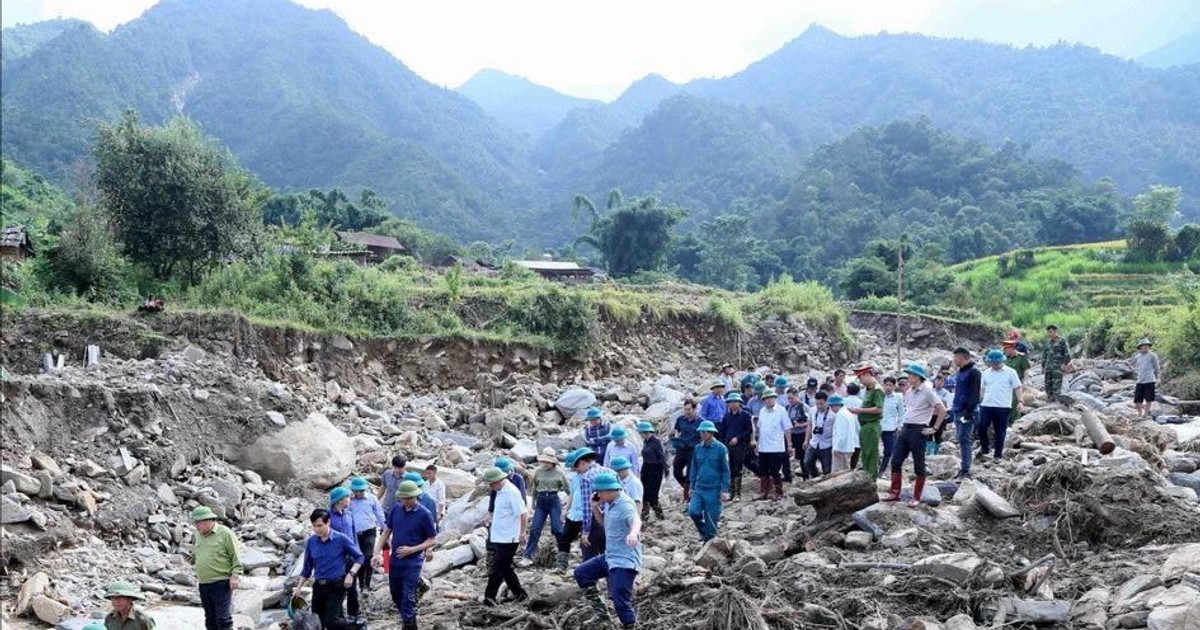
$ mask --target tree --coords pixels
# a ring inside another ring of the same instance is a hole
[[[1179,262],[1188,260],[1200,252],[1200,225],[1194,224],[1189,224],[1180,228],[1173,238],[1171,251],[1169,255],[1169,259],[1174,262]]]
[[[208,268],[240,252],[260,222],[261,190],[247,172],[239,168],[231,154],[206,137],[195,124],[184,118],[176,118],[163,127],[147,127],[140,124],[136,113],[129,111],[119,123],[101,125],[93,152],[96,159],[96,184],[117,236],[131,260],[145,265],[157,279],[169,279],[178,273],[186,283],[195,284]]]
[[[338,187],[325,192],[313,188],[304,194],[292,193],[274,195],[264,203],[263,222],[268,225],[298,225],[307,214],[312,214],[317,225],[334,229],[352,231],[362,231],[379,225],[390,217],[387,201],[369,188],[361,191],[358,203],[351,202],[346,194]]]
[[[1141,221],[1168,224],[1179,216],[1179,208],[1182,197],[1182,187],[1170,187],[1156,184],[1150,186],[1147,191],[1138,195],[1133,198],[1134,213],[1132,217],[1133,222]]]
[[[1133,222],[1129,227],[1127,233],[1127,243],[1126,260],[1133,262],[1154,262],[1162,260],[1170,248],[1172,241],[1170,230],[1166,223],[1147,221],[1142,220]]]
[[[132,288],[129,296],[122,296],[128,271],[127,261],[122,257],[104,215],[95,208],[85,206],[66,224],[55,245],[47,254],[45,270],[46,284],[51,287],[83,296],[94,301],[106,301],[133,296]]]
[[[883,259],[875,256],[861,256],[848,262],[841,271],[842,278],[839,285],[846,297],[850,299],[858,299],[873,295],[877,296],[894,295],[896,290],[896,275],[894,270],[890,268]]]
[[[601,214],[590,199],[582,195],[576,196],[573,213],[577,218],[581,210],[586,210],[591,220],[587,233],[577,238],[576,244],[589,244],[602,254],[608,273],[616,277],[626,277],[639,271],[660,269],[664,264],[671,240],[671,230],[687,213],[679,207],[659,205],[658,199],[652,197],[624,199],[616,189],[610,193],[606,210]]]

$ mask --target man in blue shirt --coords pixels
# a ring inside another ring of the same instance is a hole
[[[353,519],[355,527],[356,540],[361,551],[365,553],[375,548],[378,530],[384,526],[386,518],[379,502],[374,495],[368,492],[370,485],[363,477],[354,477],[351,482],[350,488],[352,495],[349,507],[349,512]],[[370,591],[370,587],[373,569],[370,562],[363,567],[358,579],[364,600]]]
[[[358,546],[355,519],[349,508],[351,501],[351,492],[344,487],[339,486],[333,489],[330,494],[330,506],[331,526],[334,530],[347,536]],[[355,575],[355,582],[346,591],[346,611],[349,618],[356,621],[360,615],[361,611],[358,595],[358,585],[357,581],[360,576]]]
[[[689,473],[692,489],[692,494],[688,509],[689,515],[696,525],[702,542],[717,536],[717,526],[721,513],[723,500],[728,500],[731,482],[729,457],[727,448],[715,439],[717,429],[712,423],[705,421],[697,428],[702,440],[694,450]]]
[[[670,439],[674,454],[672,465],[673,476],[683,489],[683,500],[685,504],[690,500],[690,487],[688,472],[694,447],[700,440],[699,435],[696,430],[701,421],[694,400],[688,399],[683,404],[683,414],[676,419],[674,426],[675,435]]]
[[[633,628],[636,624],[636,614],[633,604],[633,586],[642,565],[642,553],[640,538],[642,523],[633,500],[622,491],[620,481],[610,474],[602,474],[596,477],[593,488],[600,503],[606,543],[605,552],[592,558],[578,566],[575,571],[575,579],[595,612],[607,625],[609,618],[607,608],[596,586],[601,578],[607,579],[609,596],[623,628]]]
[[[298,593],[309,579],[313,579],[313,592],[311,600],[311,610],[321,619],[323,627],[329,630],[357,630],[362,624],[347,620],[343,613],[343,601],[348,590],[353,587],[356,574],[363,564],[364,556],[353,539],[339,531],[335,531],[331,524],[331,515],[328,510],[316,509],[311,513],[310,518],[314,534],[307,539],[300,580],[294,590]]]
[[[593,407],[587,411],[587,425],[584,432],[585,444],[597,454],[599,461],[603,461],[607,447],[610,441],[611,426],[608,422],[604,422],[600,408]]]
[[[406,480],[400,484],[397,494],[399,501],[388,514],[383,534],[379,541],[373,561],[378,566],[381,562],[381,553],[390,535],[390,546],[393,555],[389,563],[389,584],[392,600],[399,610],[404,630],[417,630],[417,595],[426,554],[436,543],[436,531],[433,514],[418,501],[423,492],[414,482]]]
[[[700,411],[700,418],[703,420],[708,420],[716,424],[720,423],[723,419],[727,409],[725,401],[725,385],[722,381],[718,380],[712,383],[710,387],[710,393],[702,401]]]
[[[753,434],[753,421],[751,413],[742,406],[742,397],[736,393],[728,395],[727,402],[729,409],[720,428],[721,434],[720,440],[726,447],[728,451],[729,466],[732,483],[731,495],[740,499],[742,470]]]

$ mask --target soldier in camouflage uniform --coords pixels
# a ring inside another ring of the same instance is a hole
[[[1049,335],[1042,350],[1042,361],[1044,373],[1045,392],[1048,398],[1052,400],[1061,392],[1063,373],[1071,361],[1070,351],[1066,340],[1059,336],[1057,326],[1051,325],[1047,329]]]

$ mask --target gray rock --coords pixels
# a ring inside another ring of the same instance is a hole
[[[202,349],[192,345],[188,345],[180,354],[181,357],[186,360],[192,362],[197,362],[203,359],[207,356],[207,353]]]
[[[561,394],[553,405],[567,418],[571,418],[584,413],[589,408],[596,405],[597,400],[595,395],[588,390],[580,387],[571,387]]]
[[[469,435],[453,432],[432,432],[431,437],[439,440],[445,443],[451,443],[471,449],[476,449],[483,446],[483,442],[479,439]]]
[[[241,485],[223,479],[217,478],[209,481],[206,487],[216,494],[225,508],[227,513],[231,514],[237,511],[238,507],[242,500],[244,494]]]
[[[65,616],[69,609],[66,605],[45,595],[39,595],[34,597],[31,603],[31,607],[38,619],[49,624],[54,625],[60,622]]]
[[[1171,472],[1167,477],[1169,482],[1178,486],[1189,488],[1200,494],[1200,473],[1194,472],[1189,473],[1177,472]]]
[[[940,554],[922,559],[913,564],[913,571],[937,576],[959,584],[965,584],[983,564],[983,560],[972,554],[959,552],[953,553]]]
[[[512,457],[526,463],[534,461],[537,457],[539,453],[538,446],[533,440],[527,439],[518,439],[514,445],[509,449]]]
[[[332,487],[347,477],[353,469],[356,456],[354,444],[343,432],[334,427],[324,415],[312,412],[304,421],[290,423],[287,427],[273,433],[260,436],[256,441],[242,450],[239,460],[240,465],[254,470],[266,478],[281,483],[296,481],[323,489]]]
[[[11,499],[7,496],[0,496],[0,524],[11,524],[24,522],[30,520],[32,512],[21,504]]]
[[[905,528],[902,529],[890,531],[883,537],[882,544],[885,547],[894,550],[902,549],[913,545],[921,536],[921,530],[917,528]]]
[[[846,534],[845,539],[845,548],[852,550],[868,550],[872,541],[872,536],[870,532],[860,531],[851,531]]]
[[[192,395],[195,400],[203,402],[208,400],[211,395],[209,391],[205,389],[197,389],[192,391]]]
[[[268,411],[265,415],[266,419],[273,425],[279,427],[286,427],[286,418],[282,413],[275,411]]]
[[[241,550],[243,566],[247,572],[260,568],[274,568],[281,565],[281,560],[278,556],[271,552],[267,552],[251,546],[243,546]]]
[[[12,482],[18,492],[31,496],[37,496],[41,489],[42,483],[34,476],[27,474],[7,465],[0,465],[0,483]]]
[[[551,448],[560,453],[572,451],[585,445],[582,429],[575,430],[565,431],[559,434],[555,435],[542,434],[537,437],[537,446],[539,450],[547,448]]]
[[[46,454],[39,451],[34,451],[31,455],[31,459],[35,469],[44,470],[55,476],[62,474],[62,469],[53,458]]]

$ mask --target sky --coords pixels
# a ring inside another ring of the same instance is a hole
[[[600,3],[577,0],[297,0],[306,7],[331,9],[363,36],[385,48],[428,81],[455,88],[480,69],[497,68],[575,96],[612,100],[632,82],[654,72],[676,81],[733,74],[799,35],[809,25],[816,22],[844,35],[874,34],[883,31],[970,38],[1019,45],[1048,45],[1061,41],[1085,43],[1115,55],[1133,58],[1200,27],[1200,0],[745,0],[719,2],[708,0],[609,0]],[[0,21],[5,26],[59,17],[80,17],[107,31],[138,16],[157,0],[3,0]]]

